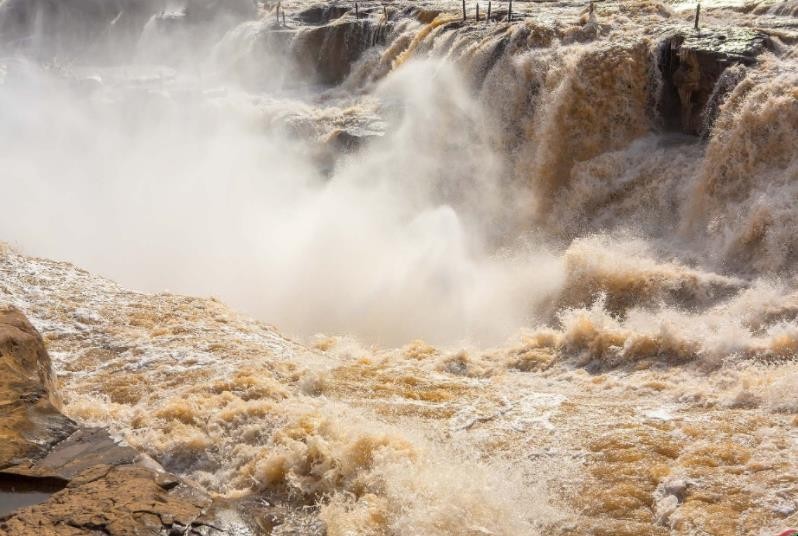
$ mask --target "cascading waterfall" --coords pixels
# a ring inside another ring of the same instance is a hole
[[[9,201],[0,213],[0,238],[22,252],[0,250],[0,297],[31,312],[50,344],[70,417],[110,428],[126,441],[234,507],[245,530],[257,535],[263,500],[284,516],[273,534],[571,534],[759,534],[795,520],[795,445],[798,325],[796,180],[798,176],[798,26],[794,1],[706,8],[701,31],[693,31],[691,9],[648,0],[600,4],[592,15],[584,5],[520,3],[513,23],[495,2],[491,21],[461,20],[459,4],[393,5],[304,4],[272,3],[193,1],[183,3],[72,0],[57,8],[45,1],[0,0],[0,167]],[[290,343],[262,324],[236,316],[217,301],[134,293],[65,264],[27,256],[62,257],[142,290],[213,294],[306,342]]]

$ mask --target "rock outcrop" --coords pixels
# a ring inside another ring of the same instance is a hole
[[[195,494],[186,485],[176,485],[177,479],[159,478],[153,470],[138,465],[124,464],[118,466],[96,465],[79,473],[71,479],[64,489],[53,494],[46,502],[20,509],[4,519],[0,519],[0,536],[34,536],[96,534],[119,536],[174,534],[205,534],[209,526],[200,520],[201,515],[210,502],[206,497]]]
[[[14,308],[7,307],[0,309],[0,468],[19,463],[27,459],[39,457],[46,453],[52,445],[66,438],[76,430],[77,425],[59,412],[60,402],[56,388],[50,360],[41,337],[20,311]]]
[[[723,84],[722,76],[729,67],[737,65],[747,66],[756,63],[758,56],[770,48],[770,40],[766,34],[750,29],[729,28],[723,30],[679,32],[666,38],[660,50],[659,67],[661,71],[663,84],[658,107],[666,128],[694,135],[704,135],[711,128],[713,119],[711,110],[716,109],[718,101],[723,99],[725,92],[733,88],[735,84]],[[712,98],[713,104],[707,109]]]
[[[350,72],[353,65],[368,48],[384,43],[390,31],[391,25],[387,23],[376,23],[370,20],[345,17],[337,19],[328,24],[303,30],[296,35],[292,47],[292,54],[301,71],[304,75],[315,79],[322,84],[336,84],[342,82]]]
[[[0,536],[35,536],[93,534],[99,533],[113,535],[204,534],[210,526],[201,517],[212,503],[207,496],[166,472],[153,460],[128,447],[120,445],[103,429],[82,427],[59,412],[60,402],[50,359],[40,335],[19,310],[7,307],[0,309],[0,506],[19,507],[9,512],[9,508],[0,509]]]
[[[295,18],[305,24],[314,25],[326,24],[333,20],[340,18],[345,14],[350,11],[350,8],[345,6],[324,4],[318,4],[305,9],[296,14],[294,17]]]
[[[321,138],[312,155],[312,160],[323,173],[328,176],[332,174],[334,170],[336,162],[343,156],[357,152],[360,148],[370,140],[377,138],[380,136],[358,134],[342,129],[335,129]]]

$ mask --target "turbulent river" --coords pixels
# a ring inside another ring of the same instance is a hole
[[[46,338],[69,417],[100,426],[229,505],[226,528],[233,534],[420,535],[774,535],[798,521],[798,2],[705,2],[696,30],[694,4],[633,1],[514,3],[511,22],[506,1],[467,5],[465,22],[459,2],[329,4],[130,0],[0,0],[0,260],[0,301],[22,308]]]

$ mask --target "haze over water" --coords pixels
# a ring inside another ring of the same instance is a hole
[[[516,23],[506,22],[506,5],[493,6],[496,21],[460,23],[459,4],[361,5],[357,20],[352,11],[286,2],[287,26],[275,25],[275,5],[193,3],[94,11],[75,0],[60,13],[43,2],[0,1],[0,165],[5,202],[0,214],[0,238],[12,247],[0,256],[0,296],[28,312],[48,339],[70,417],[112,428],[120,437],[210,492],[235,500],[265,498],[289,512],[277,534],[566,534],[575,528],[589,534],[770,534],[794,524],[798,504],[796,219],[798,92],[796,3],[706,4],[699,33],[687,5],[650,2],[600,3],[593,14],[577,3],[519,3]],[[716,53],[742,58],[712,78]]]

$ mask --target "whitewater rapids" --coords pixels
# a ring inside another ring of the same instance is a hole
[[[235,2],[212,16],[172,4],[109,19],[89,42],[80,18],[41,15],[21,30],[3,18],[19,1],[3,0],[0,4],[0,182],[5,201],[0,218],[0,300],[21,308],[46,338],[70,418],[110,428],[117,436],[229,505],[227,530],[232,534],[425,535],[643,534],[768,536],[798,523],[798,212],[795,201],[798,172],[798,10],[794,2],[707,3],[702,24],[716,53],[739,59],[705,88],[701,62],[668,75],[664,51],[706,46],[692,31],[692,7],[682,3],[600,2],[592,15],[583,5],[516,3],[517,22],[459,23],[458,3],[430,2],[422,7],[361,4],[358,20],[347,6],[284,3],[289,21],[277,26],[275,5]]]

